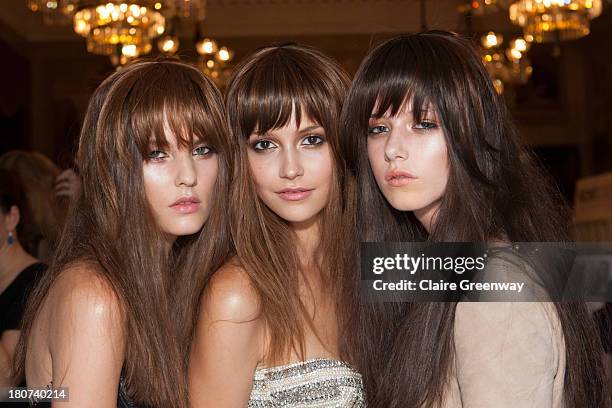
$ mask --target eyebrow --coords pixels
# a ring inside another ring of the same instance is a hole
[[[319,128],[323,128],[323,126],[319,125],[313,125],[300,129],[298,129],[297,133],[304,133],[315,130]],[[256,131],[254,131],[249,135],[249,139],[250,138],[254,136],[258,138],[262,138],[269,134],[275,132],[273,131],[275,130],[271,129],[270,130],[263,134]]]
[[[426,113],[435,113],[435,110],[431,109],[422,109],[421,112]],[[378,119],[382,117],[385,117],[385,115],[380,116],[370,115],[370,119]],[[411,110],[407,112],[412,114],[415,111]]]
[[[314,125],[301,129],[300,129],[297,131],[301,133],[310,131],[323,127],[320,125]]]

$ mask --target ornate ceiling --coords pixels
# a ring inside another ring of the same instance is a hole
[[[421,31],[419,0],[208,0],[206,30],[208,35],[216,37],[327,35],[365,34],[386,34]],[[25,0],[0,0],[0,21],[28,42],[83,41],[73,32],[71,27],[44,26],[40,15],[30,12],[25,5]],[[460,25],[460,16],[457,11],[457,0],[427,0],[427,24],[430,29],[457,29]],[[512,30],[512,26],[505,15],[491,17],[487,25],[491,29]]]

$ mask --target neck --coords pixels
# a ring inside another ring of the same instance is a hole
[[[414,213],[416,217],[426,230],[430,234],[435,224],[440,204],[440,199],[423,208],[418,210],[415,210]]]
[[[0,249],[0,279],[4,279],[17,274],[31,264],[37,261],[37,259],[33,257],[25,251],[18,241],[15,241],[12,245],[4,244]]]
[[[316,250],[320,240],[319,217],[313,217],[312,219],[302,222],[292,224],[293,230],[297,237],[297,244],[298,254],[302,265],[307,265],[311,264],[314,258]]]

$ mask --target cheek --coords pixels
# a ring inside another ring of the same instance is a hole
[[[384,153],[384,142],[381,140],[371,140],[369,139],[367,143],[367,148],[368,158],[374,175],[377,180],[381,180],[384,179],[384,173],[387,165],[385,160]]]
[[[333,170],[332,155],[329,147],[327,144],[318,149],[307,153],[303,159],[306,178],[317,185],[322,186],[328,186],[331,182]]]
[[[211,192],[217,179],[219,171],[219,161],[217,155],[213,155],[211,158],[200,160],[197,164],[197,175],[198,183],[197,188],[198,194],[202,200],[209,200]]]
[[[270,154],[249,152],[247,158],[252,179],[258,192],[262,189],[265,189],[275,178],[275,174],[278,178],[278,166],[275,159]]]
[[[157,205],[157,204],[165,202],[169,189],[172,187],[173,183],[171,176],[163,164],[159,163],[145,163],[143,166],[143,180],[146,199],[150,203],[154,209]]]
[[[439,134],[434,137],[430,138],[427,144],[425,144],[421,150],[421,162],[424,168],[424,174],[427,174],[431,182],[435,184],[437,188],[445,187],[448,179],[449,172],[447,146],[443,134]]]

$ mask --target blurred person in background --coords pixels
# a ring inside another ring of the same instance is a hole
[[[29,237],[28,227],[31,222],[24,194],[17,175],[6,170],[0,169],[0,387],[17,386],[23,379],[11,376],[11,363],[20,333],[19,329],[28,294],[40,274],[46,269],[46,265],[30,254],[21,244],[20,239]]]
[[[28,205],[32,213],[32,234],[28,241],[23,240],[22,243],[26,249],[43,261],[50,259],[54,248],[58,240],[71,200],[77,198],[80,188],[80,180],[77,174],[71,169],[63,171],[52,161],[41,153],[13,150],[0,156],[0,168],[14,171],[21,179]]]

